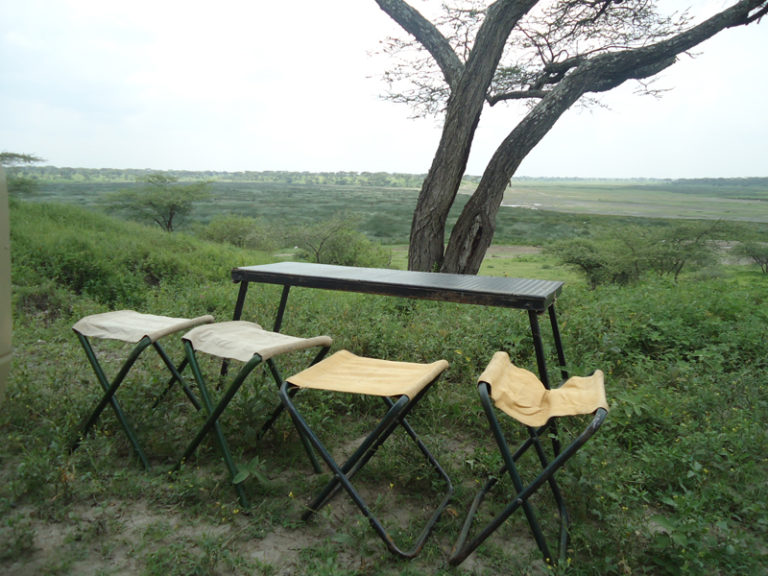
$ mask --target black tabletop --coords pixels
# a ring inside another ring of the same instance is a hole
[[[452,274],[355,267],[293,262],[282,262],[272,264],[241,267],[232,270],[232,279],[236,282],[256,282],[403,297],[516,308],[529,310],[544,311],[553,303],[562,290],[563,282],[531,279]]]

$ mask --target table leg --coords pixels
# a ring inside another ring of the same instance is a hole
[[[233,316],[233,320],[237,321],[241,319],[245,298],[247,293],[249,281],[243,280],[240,284],[238,295],[236,302]]]
[[[274,324],[273,329],[274,332],[280,332],[281,327],[288,298],[290,290],[290,285],[284,285],[279,306],[278,311],[276,315]]]
[[[532,336],[533,337],[540,380],[544,385],[546,389],[550,389],[550,387],[546,365],[546,359],[538,316],[538,312],[529,309],[528,313]]]
[[[569,375],[566,365],[566,361],[562,342],[556,315],[554,302],[548,309],[551,327],[561,369],[561,376],[564,381],[568,379]]]

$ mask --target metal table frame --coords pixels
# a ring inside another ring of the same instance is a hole
[[[273,329],[276,333],[280,331],[291,286],[409,298],[511,308],[527,311],[536,354],[539,376],[545,387],[550,388],[543,342],[538,315],[548,313],[562,378],[567,380],[566,362],[555,309],[555,302],[562,290],[563,282],[543,280],[452,274],[341,266],[296,262],[282,262],[271,264],[234,268],[231,273],[232,281],[240,284],[233,319],[240,320],[249,285],[253,282],[282,285],[283,290]]]

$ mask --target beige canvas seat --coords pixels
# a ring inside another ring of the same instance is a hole
[[[326,355],[332,343],[332,339],[326,335],[307,338],[303,338],[265,330],[256,323],[245,321],[229,321],[197,326],[183,335],[187,357],[199,389],[204,408],[207,414],[206,420],[183,454],[177,468],[192,456],[207,434],[213,430],[233,482],[239,471],[233,461],[219,423],[220,417],[252,371],[262,363],[266,363],[278,387],[283,382],[273,358],[277,356],[314,348],[320,348],[310,363],[315,364]],[[200,354],[242,363],[241,367],[219,398],[215,405],[200,366]],[[280,403],[259,432],[259,437],[270,428],[284,406]],[[242,505],[247,507],[248,503],[242,484],[236,482],[235,486]],[[309,446],[305,441],[305,448],[316,469],[318,465]]]
[[[322,491],[308,506],[303,518],[307,519],[329,502],[340,486],[345,490],[392,553],[409,558],[418,554],[430,532],[450,500],[453,490],[450,479],[405,418],[448,366],[448,362],[444,360],[426,364],[385,360],[358,356],[346,350],[342,350],[288,379],[281,386],[280,396],[303,436],[309,440],[333,473],[333,477]],[[395,543],[390,533],[373,513],[352,483],[352,479],[399,426],[403,428],[432,468],[445,485],[445,494],[410,549],[404,550]],[[383,400],[386,410],[382,418],[343,464],[339,464],[309,425],[293,400],[294,393],[303,390],[302,398],[305,403],[318,392],[362,395],[379,397]]]
[[[149,469],[149,462],[138,441],[136,434],[128,421],[116,396],[117,389],[121,386],[136,361],[145,349],[152,346],[170,372],[170,378],[166,391],[178,381],[191,402],[199,409],[200,406],[195,396],[180,376],[188,361],[184,358],[178,366],[171,361],[160,342],[164,337],[187,330],[199,325],[213,322],[214,318],[209,315],[189,319],[141,313],[133,310],[119,310],[87,316],[81,319],[73,325],[73,329],[82,345],[103,392],[102,397],[94,409],[79,428],[77,437],[70,445],[71,450],[75,450],[83,438],[88,434],[106,406],[111,405],[124,431],[144,466]],[[117,373],[111,381],[107,377],[92,345],[91,339],[115,340],[134,345]]]
[[[571,377],[558,388],[550,390],[531,372],[514,365],[506,352],[497,352],[478,380],[478,392],[493,436],[503,461],[501,469],[491,477],[477,494],[470,507],[449,561],[453,566],[461,563],[519,508],[523,509],[538,546],[546,562],[554,564],[563,559],[568,543],[569,516],[555,474],[587,441],[599,428],[607,415],[608,405],[605,392],[603,372],[598,370],[588,377]],[[560,523],[559,553],[557,557],[552,555],[534,509],[529,500],[545,483],[549,486],[557,506]],[[467,540],[478,509],[485,496],[500,480],[505,477],[512,481],[513,489],[506,506],[472,538]],[[495,408],[528,427],[528,438],[512,453],[496,416]],[[557,426],[558,418],[594,414],[585,429],[564,448]],[[527,482],[523,481],[517,462],[530,448],[534,448],[538,465],[533,479]],[[552,438],[551,456],[547,455],[543,439]]]

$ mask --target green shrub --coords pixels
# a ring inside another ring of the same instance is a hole
[[[229,247],[206,243],[180,233],[169,235],[157,229],[130,222],[125,222],[74,206],[25,203],[14,203],[11,212],[11,235],[13,255],[13,285],[30,289],[22,290],[24,299],[48,290],[46,281],[59,289],[66,289],[77,295],[86,296],[108,307],[142,308],[155,288],[164,285],[187,291],[203,282],[214,281],[227,282],[231,268],[241,265],[257,263],[265,257],[257,252],[247,252]]]
[[[72,207],[16,203],[11,208],[15,356],[7,397],[0,419],[4,442],[0,443],[0,532],[8,542],[0,570],[38,554],[27,541],[40,525],[69,525],[97,502],[113,509],[117,524],[126,511],[145,506],[185,526],[163,534],[161,543],[129,541],[130,529],[109,531],[109,523],[81,521],[85,529],[61,543],[64,557],[91,556],[95,549],[131,545],[135,564],[149,571],[167,571],[174,558],[193,545],[179,571],[227,570],[244,560],[266,534],[288,529],[321,536],[306,548],[312,559],[305,571],[360,572],[360,559],[348,556],[349,542],[362,542],[370,536],[366,523],[352,514],[327,540],[327,521],[298,524],[304,497],[322,482],[309,473],[289,419],[280,417],[275,432],[257,440],[257,430],[276,400],[268,373],[241,389],[223,424],[238,463],[256,462],[270,482],[267,490],[253,473],[242,485],[259,496],[248,517],[233,512],[236,504],[213,442],[206,442],[187,468],[169,480],[165,466],[179,455],[200,417],[179,394],[170,394],[160,410],[142,413],[164,381],[158,360],[143,362],[120,396],[161,471],[147,473],[134,464],[129,447],[108,409],[80,450],[70,455],[65,447],[78,423],[96,401],[98,389],[70,325],[83,314],[137,304],[147,311],[183,316],[209,313],[229,319],[238,289],[228,279],[231,267],[269,261],[268,256],[121,222]],[[572,542],[569,565],[556,569],[566,574],[766,574],[768,530],[768,337],[768,286],[758,271],[678,282],[653,276],[626,286],[567,284],[557,306],[570,374],[604,370],[610,411],[602,430],[562,470],[559,483],[570,505]],[[295,334],[331,334],[335,347],[382,358],[424,361],[446,358],[452,365],[409,419],[453,477],[457,497],[421,556],[408,564],[388,559],[378,541],[366,557],[365,573],[442,574],[445,552],[484,472],[498,466],[475,390],[475,381],[495,350],[507,350],[518,365],[536,370],[527,314],[521,311],[295,288],[285,315],[284,331]],[[495,574],[521,565],[521,550],[506,540],[531,542],[523,520],[517,517],[500,533],[498,544],[479,548],[471,571]],[[347,438],[381,403],[328,401],[308,411],[330,437]],[[280,286],[253,286],[243,316],[268,326],[280,297]],[[409,479],[410,462],[386,454],[381,470]],[[186,530],[209,523],[227,533],[226,539],[205,539]],[[538,563],[520,567],[519,572],[545,573],[534,554],[523,553]],[[412,484],[414,501],[423,495],[418,477]],[[284,373],[297,369],[298,361],[285,360]],[[114,368],[118,354],[107,354],[108,366]],[[170,343],[175,358],[180,352],[179,342]],[[277,573],[279,567],[263,566],[263,573]],[[209,366],[214,380],[221,364]],[[546,321],[542,323],[546,343],[550,341]],[[105,553],[104,566],[116,559]]]
[[[200,237],[215,242],[230,244],[237,247],[269,251],[274,250],[280,246],[280,238],[276,233],[277,227],[268,225],[259,219],[231,214],[225,214],[214,217],[202,231]]]
[[[296,244],[302,251],[302,257],[312,262],[327,264],[368,267],[387,267],[391,264],[392,256],[391,251],[378,243],[370,240],[362,233],[356,230],[354,226],[354,219],[341,215],[328,221],[324,221],[305,228],[295,235]]]

